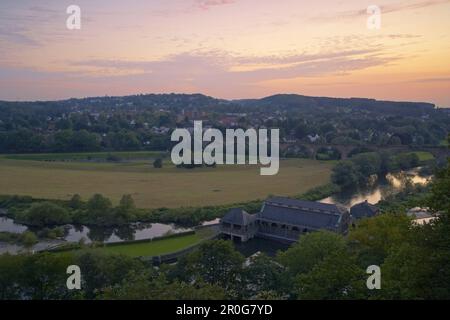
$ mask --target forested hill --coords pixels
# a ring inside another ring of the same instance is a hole
[[[280,94],[258,99],[247,99],[234,101],[237,103],[248,106],[252,106],[293,109],[309,109],[334,108],[347,107],[353,109],[363,109],[367,110],[392,113],[405,112],[409,115],[412,113],[425,113],[434,110],[436,106],[434,104],[421,102],[407,102],[379,101],[374,99],[358,98],[341,98],[319,97],[314,97],[292,94]]]
[[[308,110],[345,108],[391,113],[401,113],[405,112],[405,115],[411,115],[421,113],[428,113],[435,109],[435,105],[430,103],[418,102],[405,102],[379,101],[374,99],[358,98],[344,98],[314,97],[292,94],[280,94],[258,99],[227,100],[215,98],[201,94],[175,94],[142,94],[138,95],[110,97],[110,96],[75,99],[71,99],[56,101],[12,102],[0,101],[0,107],[8,107],[12,108],[19,107],[33,107],[36,109],[45,109],[49,107],[56,109],[87,108],[94,109],[126,108],[128,107],[152,109],[153,108],[164,108],[178,110],[184,109],[185,110],[201,108],[215,107],[220,111],[243,111],[247,108],[253,109],[258,108],[274,110],[274,109],[287,110]]]
[[[53,101],[34,101],[20,102],[0,101],[0,107],[25,107],[44,108],[48,106],[61,109],[72,108],[82,109],[88,107],[91,109],[104,109],[119,108],[123,109],[130,108],[138,108],[140,107],[149,109],[158,108],[171,108],[173,109],[206,107],[230,103],[228,101],[217,99],[201,94],[171,94],[144,94],[125,96],[109,96],[97,97],[75,98],[65,100]]]

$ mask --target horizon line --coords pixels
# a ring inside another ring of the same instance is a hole
[[[153,92],[148,93],[141,93],[118,95],[102,95],[78,97],[70,97],[58,99],[40,100],[41,99],[31,100],[4,100],[0,98],[0,102],[15,103],[13,102],[22,103],[51,102],[59,102],[71,100],[80,100],[96,98],[114,98],[125,97],[153,95],[186,95],[190,96],[199,95],[218,100],[222,100],[230,102],[245,100],[260,100],[276,96],[299,96],[311,98],[320,98],[343,99],[354,99],[371,100],[381,102],[410,103],[420,103],[433,105],[436,108],[441,109],[445,109],[450,108],[450,106],[440,106],[435,103],[431,102],[423,101],[414,101],[398,100],[394,99],[390,100],[383,99],[379,99],[367,97],[349,97],[325,96],[317,96],[305,95],[297,93],[277,93],[265,96],[258,97],[254,98],[236,98],[230,99],[217,97],[199,92],[186,93],[186,92]]]

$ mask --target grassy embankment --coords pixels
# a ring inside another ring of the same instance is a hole
[[[424,162],[429,161],[434,159],[434,155],[429,152],[419,151],[415,152],[411,152],[418,156],[420,162]]]
[[[55,250],[54,254],[77,254],[81,252],[100,252],[110,254],[121,254],[133,257],[150,257],[163,255],[177,252],[200,243],[213,236],[215,231],[208,227],[195,230],[195,233],[189,233],[181,235],[173,235],[152,240],[145,240],[141,241],[109,244],[97,247],[87,247],[80,249],[75,247],[71,248]]]

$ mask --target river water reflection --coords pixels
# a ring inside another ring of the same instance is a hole
[[[71,225],[66,227],[66,235],[63,239],[70,242],[77,242],[83,239],[84,243],[90,243],[94,241],[108,243],[112,243],[133,240],[138,240],[149,239],[166,235],[172,233],[177,233],[192,230],[187,228],[178,227],[172,224],[165,224],[155,223],[151,224],[135,223],[127,226],[112,228],[90,227],[84,226],[73,226]]]
[[[129,225],[115,228],[93,227],[69,225],[63,226],[65,233],[63,238],[55,240],[45,241],[41,241],[28,250],[33,251],[39,251],[66,242],[77,242],[82,241],[87,244],[94,242],[113,243],[134,240],[150,239],[170,234],[188,231],[193,229],[180,227],[173,224],[147,223],[134,223]],[[7,232],[21,234],[30,228],[16,223],[12,219],[5,217],[0,217],[0,232]],[[0,254],[7,253],[17,253],[25,249],[20,245],[4,243],[0,243]],[[39,231],[37,230],[29,229],[32,231]]]
[[[408,183],[425,185],[431,180],[431,176],[423,177],[418,174],[420,168],[416,168],[408,171],[392,174],[388,174],[384,177],[380,178],[370,185],[366,187],[355,190],[343,192],[321,200],[320,202],[334,204],[340,204],[348,208],[354,205],[362,202],[366,200],[372,204],[376,204],[389,196],[401,191],[406,187]]]
[[[0,215],[0,232],[20,233],[21,233],[27,230],[28,228],[25,226],[18,224],[14,223],[14,221],[13,220],[6,217],[1,217]]]

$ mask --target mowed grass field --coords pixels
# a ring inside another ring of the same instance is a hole
[[[166,160],[162,169],[153,168],[151,160],[137,159],[131,161],[115,163],[111,162],[61,161],[47,161],[31,160],[23,156],[16,158],[4,155],[0,159],[0,194],[19,195],[28,195],[39,198],[50,199],[68,199],[73,195],[79,193],[85,200],[97,192],[111,198],[116,205],[123,194],[131,194],[139,208],[149,208],[218,205],[265,198],[269,195],[297,195],[329,182],[333,163],[303,159],[295,159],[281,160],[279,173],[274,176],[261,176],[258,166],[225,165],[214,168],[179,169]],[[34,159],[45,159],[36,155]]]
[[[205,228],[196,230],[195,234],[180,235],[175,237],[169,237],[164,239],[160,239],[152,241],[133,243],[123,243],[94,248],[77,249],[59,252],[53,252],[54,254],[61,255],[71,255],[83,252],[100,252],[110,254],[121,254],[132,257],[148,257],[157,256],[174,253],[200,243],[212,237],[216,233],[210,228]]]
[[[147,242],[127,244],[117,245],[94,249],[92,250],[100,250],[107,253],[120,254],[129,256],[133,258],[138,257],[150,257],[159,256],[164,254],[173,253],[182,250],[199,243],[204,239],[197,234],[193,234],[185,236],[154,241],[155,242]]]
[[[211,236],[215,233],[210,228],[198,229],[195,234],[184,235],[170,238],[157,240],[150,242],[117,244],[112,246],[107,246],[93,250],[100,250],[109,253],[124,254],[132,257],[151,256],[157,256],[170,253],[174,253],[181,250],[199,243]]]
[[[196,244],[203,240],[196,234],[192,234],[194,235],[189,235],[150,242],[137,243],[108,246],[102,248],[94,249],[95,250],[100,250],[109,253],[124,254],[132,257],[151,256],[157,256],[165,254],[172,253],[176,252]]]
[[[429,152],[417,151],[419,152],[414,152],[412,153],[416,154],[421,162],[432,160],[434,159],[434,155]]]

